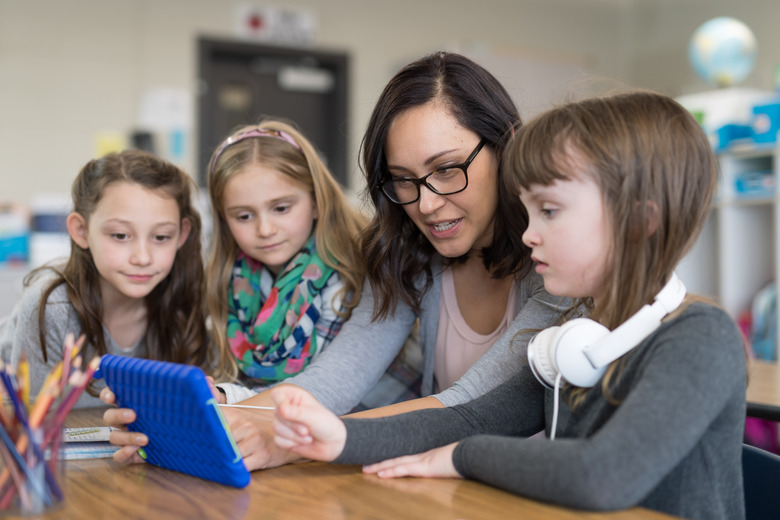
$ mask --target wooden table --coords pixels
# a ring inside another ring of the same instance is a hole
[[[769,362],[752,359],[748,361],[747,412],[747,416],[780,421],[780,365],[776,362]]]
[[[640,508],[608,513],[589,513],[545,504],[522,498],[473,481],[449,479],[399,479],[385,480],[362,474],[358,466],[342,466],[311,462],[254,472],[250,485],[243,489],[236,489],[145,464],[121,465],[109,459],[67,461],[65,476],[65,503],[58,509],[37,518],[126,520],[135,519],[276,519],[409,519],[504,519],[510,517],[532,520],[600,519],[619,520],[668,519],[673,517]],[[103,423],[97,410],[72,411],[67,426],[91,426]]]

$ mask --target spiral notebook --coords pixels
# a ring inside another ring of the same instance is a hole
[[[225,423],[218,405],[212,394],[204,373],[200,368],[188,365],[111,355],[101,357],[100,368],[95,377],[102,377],[116,396],[117,406],[134,409],[138,418],[127,429],[147,434],[150,443],[138,452],[147,462],[168,469],[239,488],[249,485],[250,477],[239,451]]]

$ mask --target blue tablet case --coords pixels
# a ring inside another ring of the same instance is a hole
[[[102,377],[114,393],[118,406],[135,410],[138,419],[129,425],[127,429],[147,434],[150,443],[139,452],[150,464],[239,488],[248,486],[250,478],[239,451],[224,421],[223,417],[202,370],[194,366],[105,354],[101,359],[100,368],[95,377]]]

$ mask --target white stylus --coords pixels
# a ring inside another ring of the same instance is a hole
[[[231,404],[219,404],[220,408],[221,407],[244,408],[249,409],[274,410],[275,408],[276,407],[258,406],[245,405]]]

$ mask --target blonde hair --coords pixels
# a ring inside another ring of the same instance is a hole
[[[518,130],[506,153],[505,168],[518,187],[528,188],[533,184],[548,185],[559,179],[567,179],[568,150],[574,149],[587,165],[588,171],[601,189],[604,205],[611,221],[611,268],[606,275],[606,294],[595,304],[590,298],[574,302],[574,308],[583,306],[589,310],[590,317],[612,330],[652,300],[668,280],[677,264],[694,244],[708,215],[717,178],[717,162],[704,131],[688,111],[671,98],[654,92],[640,91],[584,100],[559,107],[541,115]],[[610,381],[620,375],[620,360],[612,364],[603,380],[603,389],[607,397]],[[582,389],[573,389],[570,396],[576,400]]]
[[[317,205],[318,218],[314,233],[318,253],[324,262],[338,272],[343,286],[337,297],[341,298],[343,309],[339,314],[346,319],[359,301],[365,270],[359,249],[358,238],[364,222],[363,216],[349,204],[339,185],[323,162],[314,146],[292,125],[279,120],[267,119],[258,124],[239,128],[214,152],[208,177],[208,190],[212,208],[213,234],[207,266],[206,300],[212,323],[210,334],[219,354],[214,376],[233,380],[237,377],[238,367],[227,342],[226,331],[228,307],[227,294],[232,269],[239,249],[224,219],[223,195],[229,181],[251,164],[260,164],[289,177],[310,191]]]

